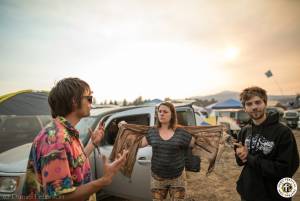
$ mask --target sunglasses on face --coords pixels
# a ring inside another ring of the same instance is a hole
[[[86,100],[90,103],[92,103],[93,99],[93,96],[83,96],[83,98],[88,99]]]

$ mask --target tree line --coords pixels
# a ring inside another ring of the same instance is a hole
[[[142,98],[144,97],[140,96],[138,97],[132,101],[131,102],[126,99],[122,100],[124,101],[110,100],[105,100],[102,102],[100,102],[100,105],[114,105],[127,106],[131,106],[142,105],[151,101],[150,99],[144,99]],[[193,102],[195,105],[202,107],[205,107],[209,105],[218,102],[213,98],[209,100],[195,99],[192,100]],[[171,101],[175,103],[177,103],[181,101],[171,99],[171,98],[168,97],[163,100],[165,101]],[[96,103],[96,99],[94,99],[93,102]],[[191,99],[186,98],[185,100],[191,100]]]

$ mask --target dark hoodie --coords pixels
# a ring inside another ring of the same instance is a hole
[[[266,120],[261,124],[257,126],[251,123],[243,128],[240,132],[238,137],[238,141],[246,144],[249,151],[246,164],[244,163],[236,156],[237,163],[241,166],[245,165],[237,182],[237,190],[243,199],[251,201],[286,201],[291,199],[281,197],[277,191],[277,184],[279,180],[285,177],[289,177],[291,178],[296,171],[299,165],[299,157],[296,142],[292,131],[287,127],[279,122],[279,117],[278,113],[269,113]]]

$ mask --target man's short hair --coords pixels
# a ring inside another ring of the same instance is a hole
[[[261,98],[265,103],[266,105],[267,103],[267,94],[266,90],[265,90],[262,88],[255,86],[251,87],[249,87],[243,90],[240,94],[240,100],[244,108],[245,106],[245,102],[255,96],[257,96]]]
[[[49,94],[48,101],[49,104],[51,109],[51,114],[53,118],[57,117],[58,116],[62,116],[64,117],[69,114],[74,110],[73,105],[74,107],[74,103],[76,103],[78,108],[82,107],[81,106],[81,102],[84,92],[86,91],[90,92],[90,88],[88,84],[84,81],[78,78],[66,78],[57,82],[56,84],[51,90]]]

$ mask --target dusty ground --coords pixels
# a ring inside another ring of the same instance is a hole
[[[205,175],[203,171],[199,173],[193,173],[189,172],[187,173],[188,193],[188,200],[193,199],[196,201],[240,201],[240,197],[236,191],[236,182],[241,171],[241,168],[236,165],[234,154],[232,148],[226,148],[221,159],[217,164],[214,172],[207,176]],[[298,191],[294,197],[292,201],[300,201],[300,195],[299,191],[300,187],[300,171],[299,168],[294,177],[298,185]],[[300,150],[300,130],[294,130],[294,135],[295,135],[298,147],[298,150]],[[124,201],[124,199],[113,198],[109,198],[104,201]],[[206,168],[208,163],[202,162],[202,168]]]
[[[203,172],[199,173],[187,173],[188,188],[189,186],[188,193],[190,197],[197,201],[240,201],[240,197],[236,191],[236,182],[241,172],[242,168],[236,165],[235,158],[233,152],[230,148],[226,148],[221,159],[217,165],[214,172],[210,176],[206,177]],[[300,186],[300,172],[299,168],[294,177],[298,185],[298,190],[297,194],[293,198],[294,201],[300,201],[300,195],[299,190]],[[295,135],[298,147],[298,150],[300,150],[300,130],[294,130],[294,135]]]

